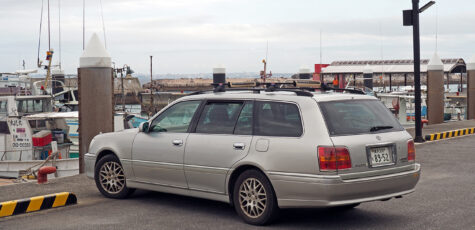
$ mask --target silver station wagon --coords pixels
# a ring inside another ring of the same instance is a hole
[[[209,199],[230,203],[245,222],[257,225],[267,224],[275,218],[281,208],[333,207],[352,208],[363,202],[390,200],[413,192],[420,176],[420,165],[415,162],[415,149],[413,140],[385,106],[374,97],[350,93],[314,92],[303,90],[264,90],[249,90],[218,92],[206,92],[180,98],[162,110],[139,128],[97,135],[92,141],[85,157],[87,177],[94,178],[98,189],[104,196],[112,198],[125,198],[137,188]]]

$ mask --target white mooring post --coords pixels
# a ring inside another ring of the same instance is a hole
[[[89,145],[94,136],[101,133],[114,131],[113,105],[113,70],[111,66],[111,58],[95,32],[88,43],[84,52],[80,58],[80,65],[78,69],[79,105],[79,140],[80,144],[79,149],[80,153],[79,160],[79,167],[80,173],[84,173],[84,155],[87,153]]]
[[[219,83],[225,84],[226,82],[226,68],[222,66],[218,66],[218,67],[213,68],[213,84],[221,84]]]

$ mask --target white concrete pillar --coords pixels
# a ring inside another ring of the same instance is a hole
[[[114,131],[114,120],[113,115],[114,111],[113,96],[113,70],[111,66],[111,58],[98,36],[94,33],[87,45],[80,59],[80,64],[78,70],[79,104],[79,129],[80,173],[84,173],[84,154],[87,153],[90,142],[96,134]]]
[[[429,124],[438,124],[443,123],[444,119],[444,66],[439,56],[435,52],[433,56],[430,60],[427,67],[427,115]]]
[[[475,54],[468,62],[466,65],[467,67],[467,118],[465,119],[475,119]]]

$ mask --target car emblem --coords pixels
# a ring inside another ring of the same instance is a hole
[[[381,141],[382,138],[380,136],[376,136],[376,139],[379,141]]]

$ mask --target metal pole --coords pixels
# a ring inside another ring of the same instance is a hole
[[[50,32],[50,4],[49,0],[48,0],[47,4],[48,8],[48,50],[51,51]]]
[[[152,69],[153,71],[152,66],[152,62],[153,56],[150,56],[150,80],[151,80],[150,84],[150,88],[151,100],[150,111],[153,111],[152,113],[154,113],[154,99],[153,96],[154,98],[153,91],[153,76],[152,78],[153,74]]]
[[[413,39],[414,61],[414,77],[415,109],[415,135],[414,142],[424,142],[424,138],[422,137],[421,114],[421,95],[420,72],[420,45],[419,22],[419,0],[412,0],[413,32]]]
[[[392,92],[392,76],[393,75],[389,74],[389,92]]]
[[[83,51],[85,48],[85,0],[83,0]]]
[[[449,73],[448,72],[446,73],[447,83],[446,82],[447,86],[445,87],[447,87],[447,91],[449,91],[449,85],[450,81],[449,77]]]
[[[123,73],[125,66],[124,67],[121,71],[121,89],[122,93],[121,91],[122,95],[122,111],[125,112],[125,95],[124,84],[124,80]]]

